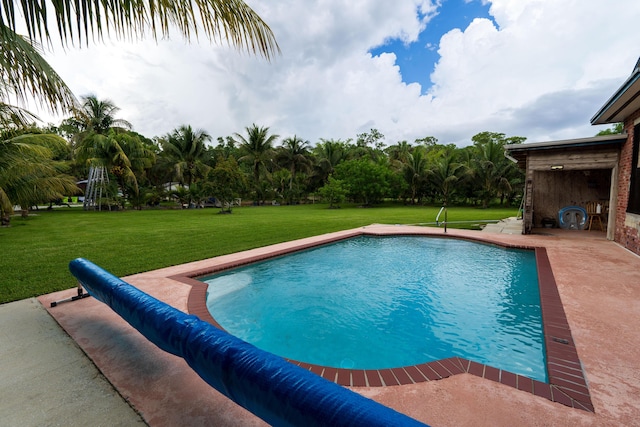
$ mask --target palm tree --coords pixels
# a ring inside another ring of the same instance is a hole
[[[140,193],[139,189],[140,179],[146,180],[144,173],[146,170],[150,169],[155,161],[155,154],[142,140],[139,135],[133,132],[127,132],[121,133],[111,130],[111,139],[114,140],[111,149],[116,149],[112,155],[112,164],[109,170],[115,177],[118,185],[126,199],[137,197]]]
[[[123,119],[119,119],[114,116],[121,110],[109,99],[100,100],[93,94],[82,97],[82,103],[80,107],[74,108],[73,113],[72,121],[81,131],[81,138],[83,133],[93,133],[105,135],[112,129],[119,130],[128,130],[133,127],[129,122]]]
[[[89,179],[97,175],[90,172],[92,168],[96,171],[104,170],[116,178],[118,188],[126,199],[129,191],[137,195],[139,190],[136,172],[150,166],[154,154],[141,140],[137,135],[128,131],[132,127],[128,121],[114,117],[119,109],[111,100],[99,100],[95,95],[89,95],[82,98],[82,106],[73,109],[74,115],[71,120],[80,132],[73,137],[77,141],[76,156],[79,163],[89,167]],[[100,209],[101,201],[93,200],[91,189],[94,185],[103,186],[104,182],[88,182],[88,193],[85,197],[85,208],[97,205]],[[100,172],[97,176],[103,179]]]
[[[443,205],[448,205],[449,200],[456,188],[456,184],[464,165],[457,163],[453,152],[443,152],[434,162],[429,171],[430,180],[435,186],[442,197]]]
[[[295,136],[284,139],[282,144],[279,148],[276,157],[279,164],[288,169],[290,173],[288,186],[290,193],[293,189],[293,184],[299,171],[307,171],[311,164],[308,147],[309,143],[294,135]]]
[[[78,190],[73,178],[62,173],[58,163],[53,160],[53,151],[65,149],[67,142],[63,139],[55,135],[37,134],[24,134],[15,136],[0,135],[0,214],[2,225],[9,225],[10,219],[14,205],[20,205],[24,216],[30,207],[39,203],[44,203],[61,198],[66,195],[75,194]]]
[[[419,146],[414,149],[413,153],[406,153],[406,161],[403,168],[403,177],[409,186],[411,194],[410,196],[411,200],[411,204],[414,204],[418,195],[418,191],[423,184],[426,178],[427,162],[427,158],[425,150],[423,147]]]
[[[504,157],[504,151],[503,144],[498,141],[490,140],[474,146],[475,156],[472,162],[472,172],[475,179],[481,189],[481,195],[482,205],[484,208],[488,207],[490,200],[497,196],[498,192],[507,192],[511,190],[511,185],[508,178],[508,169],[514,167],[514,164]]]
[[[314,150],[314,153],[316,157],[315,175],[321,179],[321,186],[327,183],[329,176],[333,174],[336,166],[348,158],[347,147],[347,143],[340,140],[330,140],[320,139],[320,143],[317,144]]]
[[[269,135],[269,127],[259,127],[254,124],[250,127],[246,127],[247,138],[240,134],[234,133],[240,146],[241,158],[240,156],[239,161],[247,163],[251,166],[254,187],[256,191],[257,200],[262,200],[262,187],[260,184],[261,173],[268,170],[268,166],[273,159],[273,145],[280,135]]]
[[[182,125],[159,141],[162,148],[161,156],[162,162],[166,167],[172,169],[172,179],[177,180],[183,188],[185,185],[189,188],[195,183],[197,179],[205,177],[211,168],[205,162],[208,155],[206,143],[211,140],[211,136],[205,131],[199,129],[194,131],[190,125]],[[187,204],[191,204],[192,200],[190,197]]]
[[[399,162],[403,163],[407,161],[408,155],[413,151],[413,146],[406,141],[401,141],[396,144],[390,146],[384,150],[388,155],[390,160],[393,162]]]

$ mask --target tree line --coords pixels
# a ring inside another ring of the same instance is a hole
[[[387,145],[383,135],[376,129],[356,135],[355,139],[321,139],[313,144],[297,135],[282,137],[272,132],[270,128],[253,124],[240,132],[214,140],[208,132],[184,124],[165,135],[149,138],[133,131],[130,123],[117,117],[118,108],[110,101],[87,95],[69,117],[58,126],[3,127],[1,132],[0,175],[1,212],[6,224],[14,206],[20,206],[24,213],[34,206],[49,203],[79,192],[76,182],[87,179],[91,168],[102,167],[108,175],[100,203],[106,208],[142,208],[160,205],[164,201],[174,201],[186,207],[197,207],[214,202],[224,211],[230,212],[235,199],[251,200],[255,204],[293,204],[322,200],[334,207],[345,199],[368,207],[389,198],[409,204],[445,203],[450,204],[471,204],[486,207],[493,202],[514,204],[522,194],[523,174],[517,166],[504,157],[504,145],[524,142],[524,137],[506,137],[503,133],[483,132],[472,137],[469,146],[460,148],[452,144],[440,144],[434,136]]]
[[[242,1],[197,0],[196,5],[170,1],[152,5],[143,2],[133,9],[125,2],[60,1],[56,2],[29,0],[18,2],[10,1],[0,11],[0,188],[0,216],[6,225],[16,205],[26,214],[31,207],[61,199],[78,191],[77,182],[87,178],[91,169],[105,171],[109,180],[99,200],[108,207],[140,208],[159,205],[163,200],[175,200],[184,206],[200,206],[215,197],[224,210],[237,198],[249,199],[256,203],[301,203],[320,197],[334,207],[346,199],[369,206],[386,199],[402,200],[406,203],[471,203],[486,206],[493,200],[511,204],[519,194],[520,172],[502,156],[502,145],[521,141],[525,139],[486,132],[474,136],[469,147],[459,148],[441,144],[431,136],[411,142],[403,141],[387,146],[381,133],[375,129],[347,140],[323,139],[312,144],[297,135],[280,137],[268,128],[254,124],[233,135],[213,139],[209,133],[184,125],[163,136],[149,138],[134,132],[128,121],[117,118],[117,106],[89,95],[78,102],[65,83],[41,56],[42,44],[50,46],[51,37],[49,17],[55,17],[55,27],[63,45],[87,44],[88,39],[101,40],[104,36],[165,38],[174,29],[188,41],[201,30],[213,43],[222,42],[269,60],[280,51],[274,36],[266,23]],[[58,126],[37,126],[32,124],[36,117],[23,107],[31,97],[52,111],[70,115]],[[26,36],[15,33],[20,26],[26,28]]]
[[[30,125],[37,117],[25,108],[30,99],[51,111],[59,113],[82,112],[73,93],[61,78],[42,56],[43,49],[51,47],[52,27],[56,29],[63,47],[88,45],[92,42],[103,42],[105,35],[132,40],[151,36],[155,40],[166,38],[177,31],[187,42],[203,34],[211,43],[223,43],[250,54],[260,55],[268,60],[281,52],[274,35],[268,25],[243,1],[199,0],[188,2],[170,0],[159,2],[137,2],[134,7],[128,0],[103,1],[79,0],[48,1],[44,0],[4,0],[0,9],[0,218],[3,224],[8,224],[14,205],[24,208],[45,200],[51,200],[65,194],[72,194],[77,188],[70,174],[77,165],[68,166],[69,161],[93,156],[94,152],[109,148],[109,138],[122,139],[117,145],[123,150],[140,148],[135,144],[123,141],[137,136],[122,134],[112,137],[110,132],[100,133],[100,124],[83,130],[96,138],[96,145],[84,144],[78,149],[67,144],[48,129],[43,129]],[[140,167],[132,162],[137,154],[119,151],[109,154],[120,158],[120,168],[110,168],[120,186],[134,182],[134,192],[127,195],[140,194],[135,187],[137,179],[132,173]],[[151,160],[141,155],[138,160],[145,162]],[[25,29],[26,34],[17,34],[17,29]]]

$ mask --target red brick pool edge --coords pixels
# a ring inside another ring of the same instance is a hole
[[[389,369],[371,370],[345,369],[320,366],[292,360],[290,362],[338,384],[353,387],[378,387],[411,384],[438,380],[460,374],[466,373],[500,383],[573,408],[594,412],[589,389],[565,313],[545,248],[506,244],[491,239],[441,235],[437,237],[464,239],[492,244],[507,248],[529,249],[535,251],[537,264],[549,384],[506,371],[458,357],[454,357],[417,365]],[[355,229],[352,233],[307,241],[271,251],[267,247],[261,253],[221,263],[215,266],[169,277],[169,278],[192,286],[187,303],[188,312],[222,329],[209,312],[206,306],[207,285],[194,278],[223,271],[232,268],[361,235],[390,235]],[[418,232],[407,233],[394,233],[393,235],[423,235]]]

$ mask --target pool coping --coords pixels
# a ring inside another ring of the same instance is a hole
[[[570,407],[590,412],[595,412],[584,371],[570,329],[545,247],[507,244],[490,238],[453,235],[438,235],[439,238],[451,238],[495,245],[504,248],[534,250],[537,264],[549,384],[511,372],[458,357],[454,357],[417,365],[386,369],[367,370],[326,367],[288,359],[288,361],[338,384],[351,387],[375,387],[403,385],[443,379],[456,375],[466,373],[500,383]],[[290,242],[284,247],[277,245],[268,246],[259,251],[247,251],[229,260],[225,260],[213,266],[174,275],[167,278],[192,286],[187,303],[187,311],[223,330],[206,308],[207,285],[194,278],[217,273],[255,262],[261,261],[363,235],[376,236],[414,236],[437,237],[428,233],[400,231],[391,233],[357,228],[347,233],[333,234]]]

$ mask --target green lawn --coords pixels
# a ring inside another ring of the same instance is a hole
[[[440,207],[416,207],[393,205],[370,208],[344,206],[340,209],[327,209],[327,205],[314,205],[249,207],[235,208],[232,215],[219,215],[217,209],[126,211],[120,212],[86,212],[78,208],[58,208],[51,211],[41,210],[28,218],[13,217],[9,228],[0,228],[0,242],[2,249],[0,260],[0,304],[70,288],[76,284],[67,267],[69,261],[78,257],[85,257],[116,275],[122,276],[300,238],[377,223],[396,224],[410,224],[434,222]],[[448,210],[448,221],[494,220],[516,215],[516,209],[496,209],[454,208]]]

